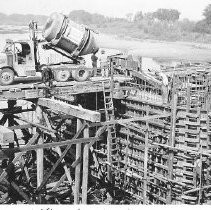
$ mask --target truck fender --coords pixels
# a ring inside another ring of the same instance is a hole
[[[16,70],[10,66],[3,66],[5,67],[1,67],[0,69],[4,69],[7,68],[11,69],[14,73],[15,76],[18,76],[18,74]]]

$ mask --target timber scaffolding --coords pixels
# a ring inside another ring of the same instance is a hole
[[[142,73],[136,63],[122,56],[114,56],[109,58],[109,67],[111,74],[109,78],[97,77],[82,83],[78,82],[56,83],[51,87],[41,84],[20,84],[0,88],[0,100],[8,102],[8,107],[0,110],[2,114],[0,133],[1,146],[0,203],[56,203],[77,204],[81,203],[106,204],[110,203],[121,204],[198,204],[209,203],[211,198],[211,161],[210,116],[211,82],[210,67],[200,71],[183,71],[172,75],[166,69],[166,74],[170,75],[168,102],[164,103],[162,93],[162,84]]]

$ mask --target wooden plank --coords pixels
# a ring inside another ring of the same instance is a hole
[[[45,107],[49,108],[53,111],[59,111],[59,112],[74,116],[75,117],[86,120],[92,122],[100,122],[101,119],[99,118],[101,117],[99,112],[93,111],[76,106],[68,104],[64,102],[46,98],[41,98],[38,100],[38,104]]]
[[[184,128],[180,128],[176,129],[177,131],[177,133],[184,134],[189,134],[198,135],[199,134],[199,130],[195,130]]]
[[[9,129],[5,127],[0,125],[0,144],[13,143],[14,141],[14,132]]]
[[[82,204],[87,204],[87,194],[88,184],[89,168],[89,145],[87,144],[84,145],[83,158],[83,170],[82,187]],[[87,138],[89,137],[89,128],[85,128],[84,131],[84,137]]]
[[[183,121],[184,124],[194,126],[200,126],[200,122],[195,122],[187,121]]]
[[[44,91],[39,89],[32,89],[30,90],[25,90],[25,98],[28,99],[36,98],[45,97],[44,95]]]
[[[182,138],[184,143],[185,140],[185,142],[194,143],[199,143],[199,138],[194,138],[184,137]]]
[[[192,201],[196,201],[197,199],[197,197],[195,196],[190,196],[182,195],[181,198],[185,200]]]

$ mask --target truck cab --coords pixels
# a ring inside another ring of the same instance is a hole
[[[3,51],[0,56],[0,84],[3,85],[8,85],[12,83],[13,83],[14,79],[15,76],[20,77],[25,77],[36,76],[35,57],[34,46],[34,42],[31,40],[17,41],[13,42],[12,40],[6,40],[6,44]]]

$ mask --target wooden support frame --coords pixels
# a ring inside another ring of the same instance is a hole
[[[64,161],[63,159],[67,153],[70,149],[72,145],[68,145],[62,154],[61,151],[60,147],[56,147],[56,151],[57,151],[60,157],[54,165],[52,169],[49,171],[47,175],[45,175],[45,178],[40,186],[39,186],[37,190],[38,194],[39,192],[46,183],[49,178],[61,161],[62,162],[64,163]],[[67,177],[70,184],[72,187],[72,178],[66,165],[66,164],[62,167],[64,167],[66,177]],[[85,127],[86,125],[86,123],[84,123],[78,131],[73,138],[78,138],[78,137]],[[48,128],[51,129],[52,129],[48,118],[46,113],[43,113],[44,118]],[[78,158],[72,165],[72,167],[75,167],[75,163],[76,161],[78,165]],[[54,135],[52,136],[56,138],[55,134],[51,134]],[[74,189],[73,190],[74,192]]]

